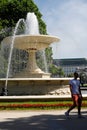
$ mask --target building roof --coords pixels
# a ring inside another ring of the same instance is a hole
[[[74,58],[70,59],[55,59],[54,58],[53,63],[60,66],[64,66],[73,65],[73,66],[80,65],[87,65],[87,59],[85,58]]]

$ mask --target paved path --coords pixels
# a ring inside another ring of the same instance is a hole
[[[80,118],[80,120],[77,116],[77,110],[72,111],[72,113],[70,113],[70,118],[66,118],[64,114],[64,112],[67,110],[49,110],[51,111],[47,110],[31,111],[13,111],[15,110],[11,111],[0,111],[0,130],[87,130],[87,108],[86,110],[82,110],[82,115],[86,118]]]

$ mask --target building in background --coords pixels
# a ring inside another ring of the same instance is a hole
[[[77,71],[76,70],[80,68],[81,69],[87,68],[87,59],[85,58],[74,58],[70,59],[53,59],[53,63],[57,66],[61,67],[64,72],[65,76],[66,77],[67,77],[73,74],[73,72]]]

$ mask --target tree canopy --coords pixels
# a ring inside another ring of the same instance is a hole
[[[4,27],[6,32],[6,27],[8,31],[8,28],[10,28],[14,27],[17,22],[20,18],[22,18],[26,19],[26,16],[28,12],[34,12],[36,14],[39,24],[40,33],[42,34],[46,34],[46,25],[44,21],[43,21],[41,17],[42,17],[42,15],[39,10],[35,3],[34,4],[33,0],[0,0],[0,29],[1,31]],[[3,31],[2,32],[3,34]]]

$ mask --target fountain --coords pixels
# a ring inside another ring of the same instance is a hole
[[[38,26],[38,22],[34,13],[28,13],[27,16],[25,30],[25,35],[16,35],[12,37],[10,36],[11,37],[7,37],[2,41],[4,45],[5,44],[11,44],[13,40],[14,44],[13,47],[18,49],[27,51],[29,54],[29,58],[26,69],[22,72],[16,75],[15,77],[18,78],[42,78],[46,77],[46,78],[50,77],[50,73],[46,73],[41,70],[37,65],[36,62],[36,58],[35,53],[39,50],[43,50],[48,47],[49,47],[50,44],[54,42],[58,42],[59,40],[58,38],[54,36],[44,35],[40,35],[38,29],[39,31]]]
[[[0,82],[1,86],[4,86],[6,80],[8,83],[9,96],[10,95],[36,95],[47,94],[51,92],[56,89],[58,89],[58,86],[69,83],[68,82],[67,78],[66,81],[63,79],[53,78],[55,79],[50,78],[50,73],[47,73],[41,70],[37,65],[36,61],[36,57],[35,55],[38,50],[43,50],[48,47],[51,43],[58,42],[59,40],[59,38],[55,36],[47,35],[40,35],[38,30],[38,22],[36,17],[34,13],[28,13],[27,16],[26,21],[23,23],[26,23],[25,28],[25,35],[16,35],[16,30],[13,36],[10,36],[3,39],[2,44],[5,44],[10,46],[11,43],[12,47],[13,49],[13,47],[22,50],[26,50],[24,51],[28,52],[29,58],[27,65],[25,69],[19,73],[17,73],[14,77],[10,78],[9,77],[10,62],[12,57],[10,53],[10,58],[9,62],[7,78],[5,79],[0,79]],[[18,23],[16,27],[17,29],[19,22],[18,20]],[[7,88],[7,82],[6,84],[6,90]],[[12,49],[11,52],[12,54]]]

